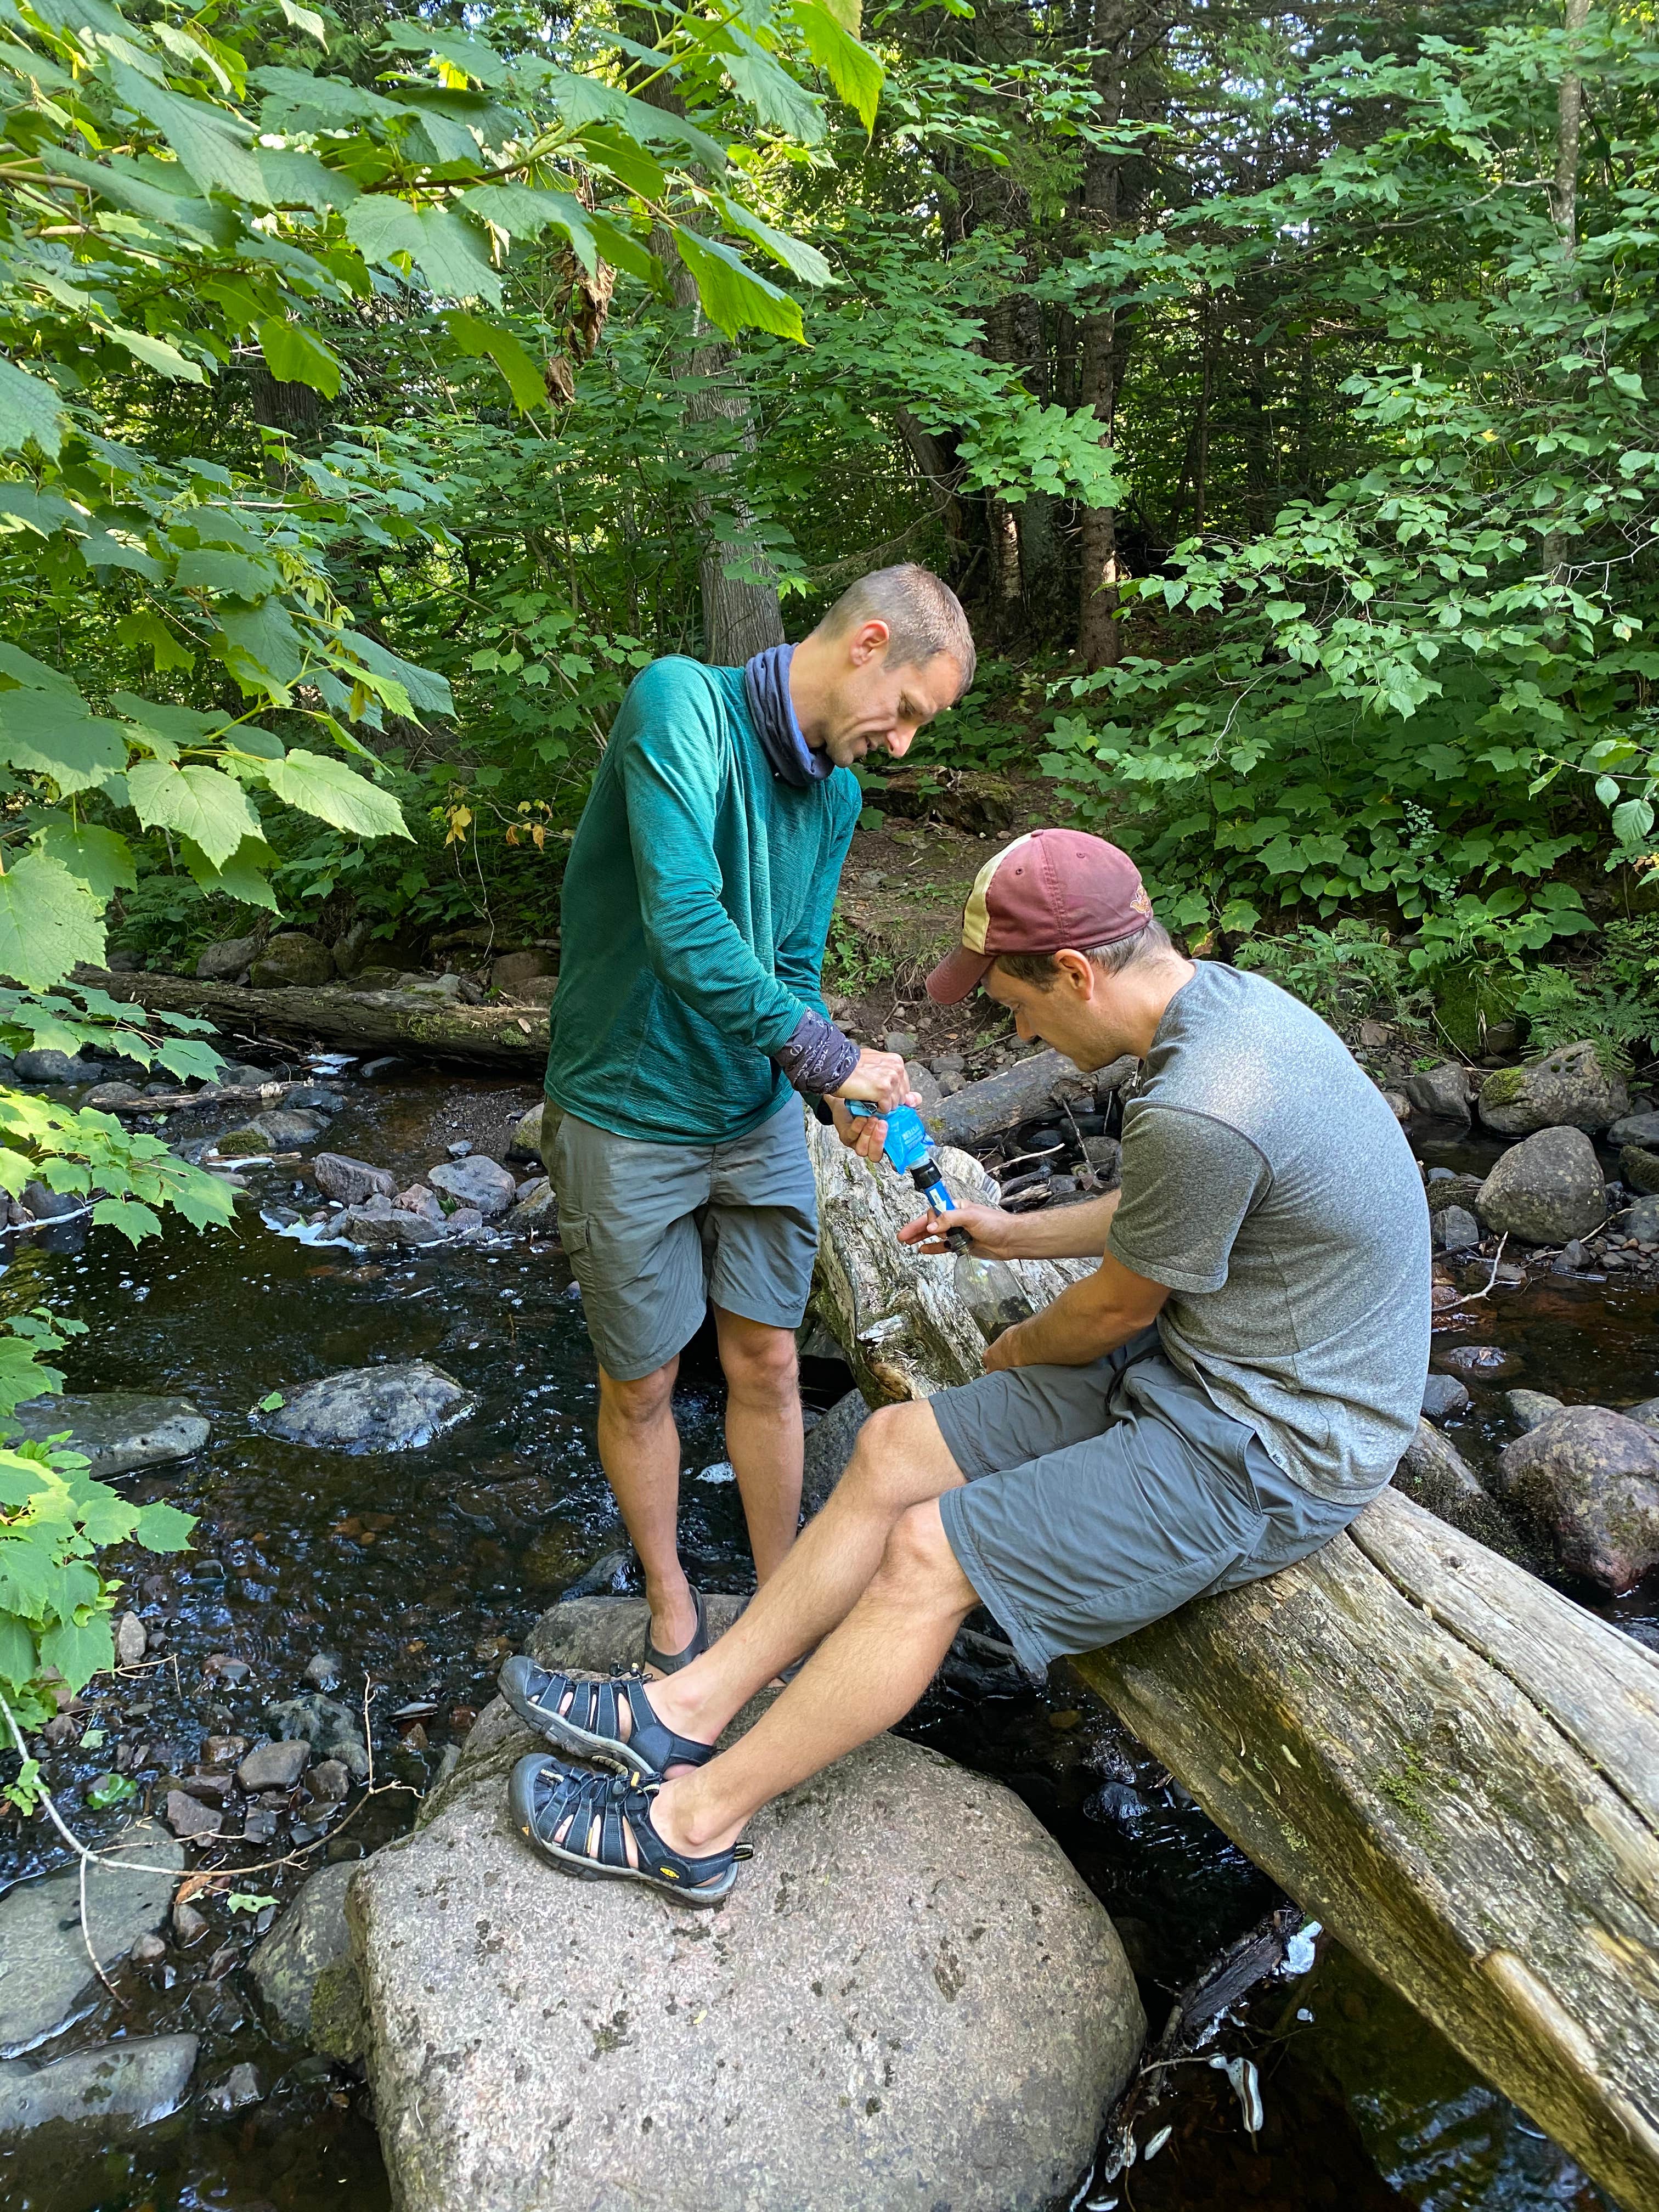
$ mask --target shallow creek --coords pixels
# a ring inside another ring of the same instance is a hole
[[[76,1254],[25,1247],[13,1255],[6,1292],[69,1312],[89,1326],[67,1358],[69,1389],[185,1393],[214,1423],[210,1446],[185,1465],[123,1482],[200,1515],[195,1551],[177,1559],[125,1559],[136,1608],[162,1637],[162,1658],[92,1688],[100,1744],[64,1747],[47,1765],[58,1801],[88,1841],[106,1838],[215,1732],[260,1737],[265,1704],[301,1693],[313,1655],[338,1654],[341,1698],[359,1705],[371,1680],[376,1783],[394,1784],[321,1834],[211,1848],[193,1861],[246,1867],[302,1846],[297,1863],[250,1875],[242,1887],[284,1900],[325,1856],[356,1856],[410,1824],[421,1791],[489,1696],[499,1657],[622,1536],[595,1451],[596,1375],[567,1266],[554,1247],[508,1241],[361,1264],[350,1252],[274,1235],[250,1209],[233,1233],[200,1237],[180,1227],[132,1255],[104,1231]],[[1529,2212],[1606,2203],[1567,2160],[1353,1960],[1326,1948],[1310,1978],[1263,1992],[1249,2016],[1267,2118],[1253,2144],[1224,2077],[1198,2066],[1167,2148],[1097,2201],[1134,2209],[1413,2206],[1447,2212]],[[38,2056],[184,2027],[203,2037],[198,2093],[251,2063],[264,2094],[228,2117],[191,2107],[126,2146],[67,2159],[0,2153],[0,2202],[15,2212],[377,2210],[389,2201],[364,2093],[337,2069],[270,2039],[241,1962],[272,1912],[232,1914],[223,1898],[198,1897],[209,1930],[156,1969],[117,1968],[116,1990]],[[1052,1831],[1119,1922],[1157,2027],[1172,1990],[1278,1901],[1272,1887],[1061,1668],[1046,1692],[983,1698],[941,1680],[908,1729],[1018,1791]],[[1654,1299],[1554,1278],[1502,1296],[1488,1332],[1526,1362],[1508,1379],[1571,1400],[1625,1404],[1659,1390]],[[421,1450],[354,1459],[294,1448],[263,1432],[258,1401],[343,1368],[414,1357],[436,1361],[478,1395],[477,1414]],[[433,1076],[372,1088],[344,1079],[346,1105],[323,1141],[413,1179],[461,1134],[495,1151],[532,1090]],[[750,1587],[738,1496],[725,1462],[718,1370],[701,1340],[685,1360],[676,1405],[684,1443],[682,1537],[696,1579],[711,1588]],[[0,1829],[0,1878],[6,1885],[62,1860],[42,1823]],[[1508,1434],[1499,1390],[1483,1390],[1450,1433],[1477,1462]],[[100,1814],[82,1796],[124,1741],[137,1749],[137,1800]],[[1659,1646],[1659,1589],[1610,1607],[1620,1626]],[[848,1385],[838,1364],[808,1363],[808,1399],[823,1406]],[[273,1166],[250,1177],[269,1202],[294,1200],[292,1170]],[[1436,1163],[1466,1164],[1456,1146],[1425,1148]]]

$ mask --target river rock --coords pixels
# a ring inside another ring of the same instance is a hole
[[[369,1762],[361,1711],[319,1692],[311,1692],[270,1705],[265,1712],[266,1723],[284,1740],[301,1738],[322,1756],[313,1775],[331,1762],[343,1766],[351,1779],[361,1782],[368,1778]]]
[[[183,2104],[197,2061],[198,2038],[185,2033],[124,2039],[62,2057],[38,2068],[15,2063],[0,2066],[0,2135],[13,2138],[55,2121],[84,2128],[100,2146],[119,2140],[167,2117]]]
[[[11,1418],[25,1439],[39,1442],[68,1429],[71,1448],[88,1456],[90,1474],[99,1480],[184,1458],[201,1449],[210,1438],[210,1423],[187,1399],[121,1392],[52,1395],[33,1398],[17,1407]]]
[[[506,1816],[505,1778],[532,1741],[499,1703],[476,1726],[458,1771],[428,1800],[421,1827],[363,1863],[347,1903],[368,2018],[368,2063],[384,2153],[402,2212],[531,2212],[531,2208],[650,2204],[655,2212],[1033,2212],[1070,2193],[1093,2150],[1102,2114],[1132,2069],[1145,2026],[1132,1975],[1106,1913],[1027,1808],[1008,1790],[915,1743],[884,1735],[762,1811],[749,1831],[757,1855],[718,1913],[695,1915],[631,1884],[569,1881],[532,1858]],[[637,1649],[644,1607],[623,1601],[621,1644]]]
[[[1547,1394],[1517,1388],[1504,1393],[1505,1406],[1522,1432],[1536,1427],[1551,1414],[1562,1409],[1563,1401]]]
[[[331,1968],[343,1968],[351,1974],[350,1946],[344,1911],[345,1893],[361,1863],[348,1861],[323,1867],[311,1876],[271,1931],[252,1954],[248,1968],[265,2004],[289,2033],[307,2042],[313,2041],[313,2008],[319,1979]]]
[[[1631,1189],[1648,1196],[1659,1194],[1659,1150],[1628,1143],[1621,1149],[1620,1156],[1620,1172],[1621,1179]]]
[[[1462,1063],[1449,1061],[1407,1079],[1403,1086],[1406,1097],[1414,1112],[1429,1116],[1467,1123],[1470,1120],[1469,1073]]]
[[[260,951],[260,941],[257,934],[225,940],[218,940],[206,946],[198,957],[195,972],[198,979],[234,983],[251,965]]]
[[[811,1430],[805,1438],[802,1504],[808,1518],[821,1510],[850,1459],[858,1435],[871,1409],[857,1389],[847,1392]]]
[[[557,975],[556,957],[538,948],[505,953],[493,962],[489,973],[490,987],[510,998],[519,996],[525,988],[537,980]]]
[[[339,1153],[323,1152],[315,1154],[312,1164],[318,1188],[327,1196],[338,1200],[349,1206],[358,1206],[376,1194],[391,1199],[397,1194],[397,1180],[391,1171]]]
[[[81,1929],[78,1869],[20,1884],[0,1899],[0,2055],[9,2057],[36,2046],[87,2009],[98,1986]],[[129,1824],[115,1840],[121,1857],[139,1867],[155,1869],[154,1876],[91,1867],[87,1875],[88,1931],[100,1965],[107,1971],[141,1936],[156,1931],[166,1919],[173,1887],[185,1862],[182,1846],[152,1821]]]
[[[507,1218],[505,1225],[511,1230],[539,1231],[544,1234],[556,1233],[558,1224],[558,1207],[556,1192],[550,1180],[544,1178],[525,1188]]]
[[[1475,1216],[1461,1206],[1453,1204],[1435,1209],[1431,1214],[1431,1242],[1434,1249],[1453,1254],[1474,1249],[1481,1241],[1482,1231]]]
[[[283,1151],[313,1142],[324,1133],[325,1117],[313,1111],[295,1107],[278,1107],[260,1113],[249,1126],[264,1138],[270,1151]]]
[[[141,1087],[135,1083],[115,1080],[96,1084],[88,1093],[84,1103],[88,1108],[101,1111],[112,1111],[122,1105],[131,1103],[144,1096]]]
[[[1455,1174],[1443,1170],[1431,1170],[1426,1187],[1426,1203],[1431,1215],[1446,1207],[1456,1206],[1470,1212],[1477,1211],[1483,1177],[1468,1173]]]
[[[471,1412],[474,1401],[456,1379],[429,1362],[412,1361],[344,1370],[304,1388],[270,1418],[271,1429],[289,1441],[324,1449],[356,1452],[400,1450],[424,1444]]]
[[[494,1219],[505,1213],[516,1200],[517,1186],[514,1176],[501,1164],[483,1155],[473,1155],[462,1159],[441,1163],[428,1171],[425,1180],[434,1189],[466,1206],[474,1208],[486,1219]]]
[[[267,1791],[285,1791],[295,1788],[311,1759],[311,1745],[305,1738],[280,1740],[255,1747],[240,1763],[236,1771],[236,1782],[242,1790],[252,1796]]]
[[[69,1085],[89,1082],[102,1072],[96,1065],[55,1048],[26,1048],[15,1055],[15,1079],[24,1085]]]
[[[1626,1236],[1643,1243],[1659,1243],[1659,1196],[1647,1195],[1637,1199],[1620,1217],[1620,1226]]]
[[[1057,1096],[1076,1098],[1093,1092],[1098,1078],[1082,1075],[1073,1060],[1054,1051],[1045,1049],[996,1074],[965,1086],[937,1108],[931,1133],[941,1141],[962,1146],[999,1132],[1024,1120],[1048,1112]]]
[[[1589,1232],[1605,1218],[1607,1206],[1603,1176],[1590,1138],[1575,1126],[1544,1128],[1503,1154],[1482,1184],[1479,1203],[1480,1216],[1494,1233],[1510,1233],[1525,1243],[1559,1246]]]
[[[945,1094],[936,1078],[926,1065],[911,1061],[907,1067],[912,1090],[916,1093],[920,1101],[917,1110],[930,1132],[936,1129],[940,1112],[945,1103]]]
[[[1659,1435],[1639,1422],[1598,1407],[1575,1407],[1556,1412],[1507,1446],[1498,1458],[1497,1480],[1503,1497],[1536,1518],[1550,1532],[1562,1565],[1614,1593],[1628,1589],[1650,1567],[1659,1564]]]
[[[368,1249],[380,1250],[397,1247],[422,1247],[447,1241],[451,1231],[448,1223],[402,1209],[377,1212],[364,1207],[343,1211],[331,1225],[333,1234]]]
[[[543,1157],[541,1149],[545,1101],[539,1101],[523,1115],[516,1124],[506,1148],[505,1158],[538,1163]]]
[[[1422,1413],[1425,1419],[1437,1422],[1453,1417],[1467,1409],[1470,1403],[1469,1391],[1455,1376],[1442,1374],[1430,1374],[1425,1383]]]
[[[1481,1122],[1502,1134],[1522,1136],[1560,1127],[1572,1127],[1591,1134],[1601,1132],[1629,1111],[1629,1096],[1622,1078],[1607,1073],[1589,1042],[1568,1045],[1525,1066],[1495,1070],[1480,1086],[1479,1108]]]
[[[333,981],[337,969],[331,950],[316,938],[304,932],[284,932],[273,936],[250,965],[250,983],[256,988],[323,986]]]

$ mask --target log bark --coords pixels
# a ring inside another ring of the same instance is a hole
[[[408,990],[361,993],[342,986],[255,989],[175,975],[107,974],[82,969],[76,977],[117,999],[152,1010],[204,1016],[226,1034],[252,1040],[265,1035],[284,1040],[314,1040],[362,1054],[398,1053],[411,1058],[455,1061],[502,1072],[538,1074],[545,1066],[549,1045],[547,1009],[538,1006],[473,1006],[435,1001]]]
[[[1252,1860],[1436,2025],[1469,2061],[1548,2131],[1627,2212],[1659,2203],[1659,1659],[1541,1583],[1390,1490],[1320,1553],[1267,1581],[1188,1606],[1150,1629],[1073,1663]],[[925,1396],[979,1372],[981,1337],[956,1289],[952,1259],[911,1259],[892,1237],[916,1209],[892,1176],[870,1170],[816,1124],[810,1132],[823,1223],[815,1298],[872,1402]],[[1062,1267],[1026,1261],[1016,1269],[1032,1295],[1053,1295]],[[946,1155],[947,1180],[967,1194],[972,1162]]]

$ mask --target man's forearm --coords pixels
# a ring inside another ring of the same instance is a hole
[[[999,1255],[1012,1259],[1078,1257],[1100,1258],[1105,1252],[1107,1237],[1121,1195],[1119,1190],[1103,1197],[1069,1206],[1052,1207],[1027,1215],[1008,1215],[998,1247]]]
[[[1103,1297],[1094,1278],[1073,1285],[1040,1313],[1006,1331],[995,1343],[996,1365],[1029,1366],[1037,1364],[1083,1365],[1099,1358],[1126,1342],[1148,1324],[1149,1315]]]

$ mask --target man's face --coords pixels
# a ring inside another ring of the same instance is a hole
[[[830,687],[820,720],[824,749],[836,766],[851,766],[875,750],[898,759],[908,750],[920,728],[956,701],[961,688],[961,672],[951,655],[938,653],[925,665],[889,665],[887,625],[872,620],[852,632],[845,641],[846,659],[836,680]]]
[[[1017,1032],[1023,1042],[1040,1040],[1068,1058],[1085,1073],[1106,1066],[1130,1047],[1113,1021],[1113,979],[1089,963],[1079,963],[1087,972],[1082,976],[1066,968],[1059,969],[1049,989],[1011,975],[998,960],[986,975],[982,987],[988,996],[1014,1012]]]

